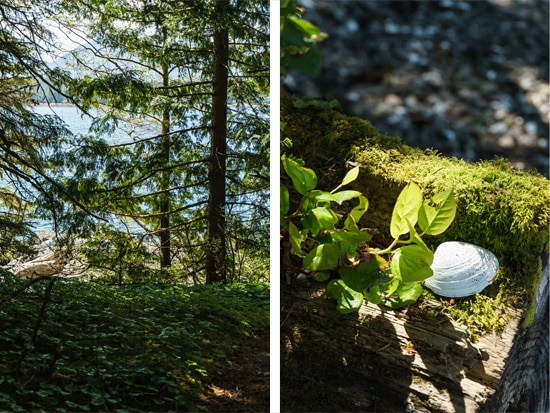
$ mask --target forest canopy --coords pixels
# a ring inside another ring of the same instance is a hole
[[[268,279],[269,153],[269,4],[265,1],[134,1],[98,2],[93,0],[11,1],[0,0],[0,89],[1,222],[10,223],[1,227],[0,239],[4,264],[33,242],[33,219],[49,220],[56,234],[57,245],[100,271],[102,278],[119,283],[142,281],[153,274],[158,279],[194,283]],[[32,109],[39,102],[69,102],[92,126],[84,133],[76,133],[56,115],[40,115]],[[80,45],[67,54],[52,29]]]

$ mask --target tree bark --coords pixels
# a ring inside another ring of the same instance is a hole
[[[518,334],[511,351],[498,387],[490,402],[483,410],[487,412],[531,412],[542,413],[550,411],[549,388],[549,295],[549,274],[550,270],[547,264],[543,273],[543,277],[539,287],[538,297],[535,317],[533,322],[523,334]]]
[[[171,255],[170,212],[170,192],[167,191],[160,194],[159,211],[162,215],[160,217],[160,229],[159,234],[161,258],[161,268],[167,268],[171,266]],[[164,109],[162,117],[161,141],[162,161],[166,167],[169,164],[170,160],[170,110]],[[164,191],[170,188],[170,172],[165,168],[161,173],[161,180],[160,189]],[[168,88],[170,81],[169,76],[168,65],[163,62],[163,86]]]
[[[226,1],[217,1],[215,5],[216,26],[214,30],[214,60],[213,83],[212,114],[211,149],[209,168],[209,194],[208,217],[208,248],[206,270],[206,283],[221,282],[226,282],[226,244],[225,233],[226,223],[225,219],[226,189],[225,179],[226,171],[227,143],[226,139],[227,129],[227,100],[229,55],[228,50],[228,32],[222,23],[223,18],[227,5]]]
[[[334,412],[451,412],[472,413],[477,412],[497,386],[521,316],[519,310],[510,310],[510,320],[504,332],[485,335],[475,342],[469,340],[467,327],[453,321],[445,315],[441,302],[434,300],[422,302],[422,307],[413,306],[401,311],[387,309],[365,303],[357,313],[341,314],[336,310],[336,301],[326,297],[324,284],[305,281],[302,285],[292,284],[281,291],[281,412],[309,412],[313,411]]]

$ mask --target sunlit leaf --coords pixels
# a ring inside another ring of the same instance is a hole
[[[337,247],[331,244],[321,244],[312,249],[306,256],[303,261],[304,266],[309,269],[313,271],[319,271],[328,270],[334,268],[338,264],[339,258],[339,251]]]
[[[361,196],[361,192],[357,191],[349,190],[345,190],[347,191],[342,191],[332,194],[333,196],[333,200],[339,204],[341,204],[345,201],[347,201]]]
[[[450,226],[454,219],[456,214],[456,203],[453,190],[450,190],[436,194],[431,201],[437,206],[431,206],[428,200],[424,201],[419,211],[418,218],[418,224],[420,228],[425,234],[432,235],[438,235],[442,233]]]
[[[342,181],[340,185],[339,185],[332,191],[330,192],[335,192],[340,188],[354,181],[358,176],[360,167],[358,166],[357,166],[352,169],[348,171],[346,175]]]
[[[291,245],[291,249],[292,253],[298,256],[305,256],[302,252],[302,242],[305,241],[306,237],[304,232],[299,231],[297,227],[291,222],[289,222],[289,240]]]
[[[338,222],[338,218],[336,214],[330,209],[325,207],[317,207],[312,210],[313,215],[314,214],[322,229],[333,229],[335,224]]]
[[[379,271],[380,262],[374,259],[370,263],[363,262],[355,267],[348,267],[342,268],[339,272],[343,281],[351,288],[360,292],[373,286],[382,284],[389,281],[389,277],[385,274]]]
[[[420,283],[414,282],[402,282],[394,292],[391,296],[382,298],[383,304],[389,307],[394,308],[398,308],[409,305],[413,303],[419,298],[423,291],[422,287]]]
[[[409,230],[407,222],[408,220],[412,226],[416,225],[418,218],[418,212],[422,204],[422,194],[418,185],[411,181],[401,192],[396,201],[393,211],[390,227],[390,231],[393,238],[397,238],[401,235],[406,234]]]
[[[348,214],[345,220],[344,225],[346,229],[358,231],[359,229],[357,224],[362,216],[364,215],[368,208],[369,203],[367,198],[360,194],[359,199],[359,204],[352,209]]]
[[[309,191],[315,188],[317,184],[317,179],[316,175],[314,171],[308,168],[300,166],[297,162],[283,155],[281,159],[283,164],[284,169],[287,174],[291,179],[295,188],[301,195],[305,195]]]
[[[370,302],[374,304],[378,304],[381,302],[380,291],[380,286],[376,285],[366,289],[363,292],[365,296],[366,299]]]
[[[423,245],[413,245],[415,244],[403,246],[397,249],[392,257],[391,266],[392,274],[399,278],[401,281],[406,282],[421,281],[433,275],[433,272],[430,266],[433,261],[433,253]]]

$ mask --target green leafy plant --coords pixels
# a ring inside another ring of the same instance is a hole
[[[328,281],[327,294],[338,301],[337,309],[345,313],[357,311],[365,299],[375,304],[381,304],[394,308],[402,307],[416,301],[422,292],[422,282],[433,274],[430,266],[433,260],[433,253],[421,238],[426,235],[439,235],[449,227],[457,213],[453,190],[437,193],[430,199],[423,199],[422,191],[418,185],[412,182],[406,185],[398,197],[392,214],[390,229],[393,242],[384,249],[370,247],[371,234],[359,227],[359,221],[368,209],[368,199],[356,190],[339,190],[359,177],[359,166],[351,169],[336,188],[329,192],[316,189],[317,177],[314,171],[302,165],[298,161],[283,155],[281,159],[283,168],[301,198],[295,211],[290,213],[291,200],[289,188],[281,182],[281,221],[284,233],[288,236],[291,253],[301,258],[303,268],[310,271],[311,276],[318,281],[327,281],[335,272],[340,278]],[[339,216],[332,206],[352,201],[356,204],[343,216]]]
[[[326,33],[322,32],[314,25],[301,17],[302,13],[302,9],[298,7],[296,0],[282,0],[280,5],[281,15],[280,25],[281,57],[281,74],[285,77],[288,69],[293,69],[303,73],[310,74],[319,72],[321,65],[321,56],[315,44],[327,37]]]

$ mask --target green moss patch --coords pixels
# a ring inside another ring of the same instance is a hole
[[[426,196],[454,187],[457,204],[456,218],[450,228],[441,236],[428,239],[427,243],[433,247],[446,240],[457,240],[473,243],[491,250],[498,258],[502,268],[492,288],[486,293],[495,296],[500,292],[505,302],[519,306],[532,303],[541,274],[541,257],[549,251],[550,184],[548,179],[537,173],[520,171],[513,168],[503,159],[473,163],[443,156],[432,150],[422,150],[405,145],[398,139],[379,133],[368,121],[346,116],[334,110],[314,108],[298,109],[291,98],[283,100],[281,118],[285,126],[283,136],[293,141],[292,154],[305,159],[306,165],[318,172],[321,189],[330,189],[345,175],[346,163],[360,164],[364,167],[357,180],[353,182],[350,189],[360,190],[369,200],[369,209],[361,221],[362,226],[375,229],[387,235],[394,202],[401,189],[411,180],[419,185]],[[528,324],[531,309],[524,315]],[[462,314],[463,320],[468,319],[468,314]]]

